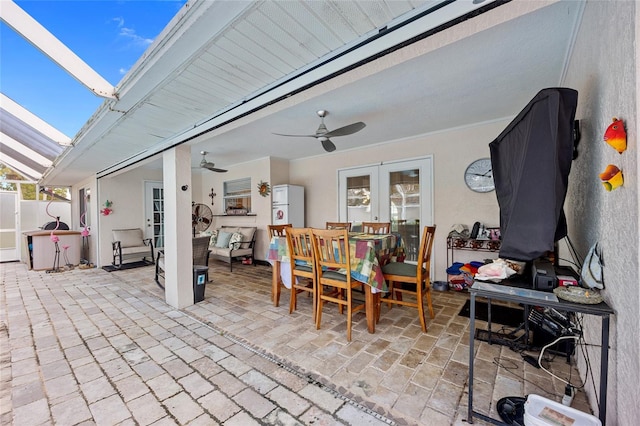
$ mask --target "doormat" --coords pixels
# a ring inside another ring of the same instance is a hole
[[[523,309],[508,307],[492,303],[491,308],[491,318],[492,324],[495,323],[512,327],[518,327],[523,321]],[[488,304],[485,302],[481,302],[475,301],[475,320],[488,321]],[[469,318],[470,316],[470,302],[468,299],[458,315]]]
[[[148,261],[135,261],[137,262],[123,263],[119,268],[113,265],[107,265],[102,267],[105,271],[110,272],[119,271],[137,268],[152,265],[154,264]]]

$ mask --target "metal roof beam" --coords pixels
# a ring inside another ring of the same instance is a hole
[[[0,92],[0,109],[5,111],[9,114],[48,139],[48,142],[54,142],[58,145],[67,146],[71,144],[71,138],[67,136],[26,109],[5,95]],[[3,114],[0,118],[1,126],[14,127],[19,125],[17,123],[13,123],[11,117]],[[55,156],[59,154],[56,148]],[[22,143],[29,145],[24,140]],[[37,142],[42,143],[42,141]]]
[[[0,132],[0,145],[3,145],[31,159],[46,168],[47,167],[51,166],[53,162],[47,158],[41,155],[24,144],[16,140],[3,132]]]
[[[25,177],[35,181],[39,180],[43,174],[23,164],[14,158],[7,155],[3,152],[0,152],[0,162],[6,165],[14,170],[18,172]]]
[[[99,97],[117,99],[115,88],[51,33],[11,0],[2,0],[2,6],[0,10],[0,19],[80,82]]]

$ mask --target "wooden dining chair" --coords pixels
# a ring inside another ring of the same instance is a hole
[[[375,234],[389,234],[391,229],[391,222],[362,222],[362,230],[364,233]]]
[[[352,230],[351,229],[351,222],[326,222],[326,228],[324,229],[331,230],[340,230],[345,229],[348,231]]]
[[[312,229],[313,243],[315,259],[315,266],[317,273],[317,287],[318,291],[317,300],[316,329],[320,329],[324,302],[332,302],[338,304],[340,313],[344,313],[344,307],[347,307],[347,340],[351,342],[352,314],[365,309],[365,303],[354,305],[352,295],[353,288],[361,286],[359,282],[351,279],[350,254],[348,235],[347,229],[337,230],[326,230]]]
[[[286,235],[290,262],[291,278],[290,314],[297,309],[297,294],[304,292],[311,296],[313,301],[312,308],[312,316],[315,322],[316,315],[317,299],[317,292],[316,277],[314,259],[314,252],[312,240],[312,236],[310,228],[287,228]]]
[[[275,236],[285,236],[285,233],[286,229],[291,228],[293,224],[284,224],[282,225],[268,225],[268,227],[269,235],[270,239]]]
[[[430,272],[431,255],[436,227],[435,225],[424,227],[420,246],[417,265],[401,262],[392,262],[382,267],[384,277],[389,287],[389,291],[385,297],[380,297],[377,309],[377,314],[378,318],[380,314],[381,303],[386,302],[390,309],[392,304],[402,305],[417,308],[420,321],[423,332],[427,332],[426,323],[424,313],[423,297],[426,298],[430,316],[433,320],[434,316],[431,297]],[[415,302],[403,299],[403,295],[409,295],[416,298]]]

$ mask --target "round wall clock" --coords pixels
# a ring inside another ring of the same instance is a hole
[[[472,191],[483,193],[493,191],[495,188],[492,171],[491,158],[482,158],[471,163],[467,168],[464,175],[465,182]]]

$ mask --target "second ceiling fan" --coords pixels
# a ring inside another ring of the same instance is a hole
[[[207,151],[202,151],[199,153],[203,156],[201,161],[199,165],[200,168],[202,168],[215,172],[222,173],[226,173],[227,171],[226,169],[222,169],[215,167],[215,164],[206,160]]]
[[[272,133],[276,135],[291,137],[313,137],[320,141],[325,151],[330,152],[335,151],[336,147],[334,143],[329,139],[332,137],[344,136],[356,133],[364,128],[366,124],[362,122],[358,122],[330,131],[329,132],[324,122],[324,117],[328,115],[328,111],[324,110],[318,110],[317,114],[321,119],[321,123],[314,134],[300,135],[290,134]]]

